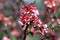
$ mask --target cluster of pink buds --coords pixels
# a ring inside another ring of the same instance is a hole
[[[56,5],[55,0],[45,0],[44,4],[50,9],[48,9],[49,13],[50,11],[55,12],[56,10]]]
[[[19,24],[20,22],[20,24],[25,26],[27,22],[29,25],[32,20],[33,23],[33,27],[31,27],[30,29],[32,33],[33,31],[34,33],[34,28],[32,28],[35,26],[41,27],[39,26],[42,24],[41,20],[38,19],[39,12],[38,11],[38,10],[35,5],[31,4],[27,6],[23,6],[20,11],[21,15],[18,21]],[[26,27],[22,28],[25,29],[25,28]]]
[[[33,33],[31,34],[37,33],[37,32],[42,34],[43,35],[45,34],[43,33],[48,33],[48,31],[47,24],[43,24],[43,21],[42,23],[41,19],[38,18],[39,13],[38,10],[35,5],[31,4],[28,6],[23,6],[21,10],[20,11],[21,15],[18,21],[19,24],[24,25],[23,31],[25,29],[26,25],[27,22],[29,24],[31,20],[33,23],[33,25],[28,29]],[[39,29],[35,30],[35,28],[36,27]]]
[[[37,20],[38,18],[39,13],[38,10],[35,5],[31,4],[28,6],[26,6],[22,7],[20,11],[21,15],[18,22],[22,25],[25,23],[29,23],[31,21]]]
[[[41,27],[37,27],[40,28],[36,31],[34,32],[37,33],[41,33],[43,35],[46,33],[50,34],[49,33],[48,29],[49,30],[47,27],[47,24],[42,24]]]
[[[16,23],[13,21],[12,20],[12,16],[10,17],[4,17],[6,16],[2,13],[0,13],[0,22],[3,22],[5,26],[9,26],[7,25],[11,26],[16,27]]]
[[[5,26],[10,25],[12,25],[12,22],[10,18],[6,17],[4,17],[4,21],[3,21]]]

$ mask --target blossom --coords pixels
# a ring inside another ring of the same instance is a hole
[[[56,6],[56,5],[54,1],[55,0],[45,0],[44,4],[48,7],[51,8]]]
[[[26,23],[30,23],[28,22],[33,21],[37,19],[38,19],[38,15],[39,13],[35,5],[31,4],[27,6],[23,6],[21,9],[20,12],[21,10],[20,14],[21,12],[21,15],[18,21],[21,25],[22,25]],[[37,13],[37,14],[36,15],[36,13]]]
[[[0,21],[3,21],[4,20],[4,16],[1,12],[0,14]]]
[[[1,39],[4,40],[11,40],[11,39],[5,36]]]
[[[39,12],[36,6],[32,4],[31,4],[27,6],[23,6],[20,11],[21,11],[21,14],[27,14],[31,12],[37,15],[39,15]]]
[[[42,23],[43,24],[41,20],[39,19],[38,19],[34,21],[34,25],[38,27],[41,27]]]
[[[35,30],[32,26],[30,29],[30,30],[33,35],[35,31]]]
[[[51,12],[55,12],[56,10],[56,4],[54,0],[45,0],[44,4],[48,7],[48,11]]]
[[[60,4],[60,0],[55,0],[57,6],[59,6]]]
[[[19,32],[17,29],[14,29],[10,31],[10,35],[17,36],[15,37],[19,36],[20,33]]]
[[[4,22],[5,26],[10,25],[12,25],[12,20],[10,18],[4,17]]]
[[[32,4],[30,4],[29,7],[30,10],[37,15],[39,15],[39,12],[36,6]]]
[[[44,24],[42,25],[45,29],[49,26],[47,24]]]
[[[60,0],[56,0],[58,1],[59,4],[60,2]]]
[[[57,21],[59,25],[60,23],[60,18],[57,18]]]
[[[47,31],[45,30],[49,29],[47,28],[47,24],[43,24],[43,22],[41,21],[42,20],[38,18],[39,13],[38,10],[35,5],[31,4],[27,6],[23,6],[20,11],[21,15],[19,19],[18,18],[18,23],[22,25],[23,26],[22,30],[26,30],[25,29],[27,25],[27,22],[30,26],[30,23],[34,23],[31,25],[33,26],[29,28],[30,27],[28,27],[31,32],[33,34],[37,33],[37,32],[42,34],[43,36],[45,31],[46,33]],[[35,30],[35,27],[39,29]],[[31,21],[32,21],[33,22],[31,22]]]
[[[55,17],[54,15],[51,15],[50,18],[53,23],[55,20],[54,16]]]

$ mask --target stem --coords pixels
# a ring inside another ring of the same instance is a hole
[[[27,39],[26,38],[26,33],[28,28],[28,24],[27,24],[26,28],[25,28],[23,40]]]

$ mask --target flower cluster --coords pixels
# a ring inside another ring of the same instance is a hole
[[[25,30],[26,24],[27,22],[28,24],[32,23],[34,25],[30,25],[32,26],[28,28],[32,33],[32,34],[37,33],[42,33],[40,34],[44,35],[44,33],[48,33],[49,28],[48,30],[47,25],[48,24],[44,24],[41,20],[41,19],[38,18],[39,13],[35,5],[31,4],[28,6],[23,6],[20,11],[21,15],[18,21],[19,24],[24,25],[23,30]],[[35,31],[35,29],[36,29],[36,30]]]
[[[47,0],[43,3],[45,3],[47,7],[51,8],[56,6],[55,2],[53,1],[55,0]]]
[[[39,14],[39,13],[35,5],[31,4],[28,6],[24,6],[23,9],[22,7],[20,11],[21,15],[18,22],[23,25],[25,23],[29,23],[31,21],[37,20],[38,18],[37,14],[38,16]]]
[[[45,0],[44,4],[49,8],[48,11],[50,11],[51,13],[51,11],[55,12],[56,10],[56,4],[54,0]]]
[[[20,1],[18,0],[15,1],[14,0],[9,0],[9,2],[5,0],[4,1],[2,0],[0,5],[4,6],[3,9],[0,11],[0,25],[1,27],[0,27],[0,34],[2,36],[2,40],[12,40],[14,36],[14,39],[16,39],[16,40],[20,40],[20,37],[22,37],[23,39],[24,40],[25,37],[27,38],[26,36],[27,34],[35,35],[35,34],[42,34],[43,37],[45,37],[43,39],[40,39],[40,40],[44,40],[46,38],[46,36],[49,36],[50,35],[50,37],[52,37],[52,39],[51,40],[55,40],[55,38],[56,37],[53,31],[57,31],[57,30],[59,31],[58,29],[60,29],[60,12],[59,11],[60,11],[60,6],[59,5],[60,5],[60,0],[45,0],[44,3],[46,7],[44,7],[44,9],[40,11],[40,14],[39,11],[35,5],[31,3],[31,4],[29,3],[28,5],[27,4],[26,5],[24,4],[25,2],[23,2],[23,0],[20,0]],[[10,7],[9,4],[12,6]],[[11,1],[11,4],[10,4],[10,1]],[[51,13],[54,13],[54,14],[51,14]],[[7,4],[6,2],[8,2]],[[13,5],[11,5],[13,3]],[[18,6],[16,6],[18,4]],[[47,9],[45,10],[45,8]],[[10,13],[7,12],[10,12]],[[56,11],[56,14],[55,14]],[[20,4],[20,3],[22,3]],[[2,11],[2,10],[4,10]],[[5,11],[7,11],[5,12]],[[48,14],[48,13],[50,13]],[[40,36],[40,37],[42,37]],[[16,3],[15,3],[16,2]],[[40,5],[41,6],[41,5]],[[14,14],[13,13],[14,13]],[[9,15],[8,15],[9,14]],[[19,17],[20,16],[20,17]],[[13,37],[12,37],[13,36]],[[24,37],[25,36],[25,37]],[[47,39],[48,40],[48,39]],[[57,39],[56,39],[57,40]]]

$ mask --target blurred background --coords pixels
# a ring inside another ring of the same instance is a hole
[[[59,2],[55,2],[55,0],[53,0],[55,3],[56,3],[56,6],[52,7],[51,9],[50,6],[46,6],[46,5],[50,5],[51,4],[52,5],[51,3],[50,0],[48,0],[50,2],[50,4],[48,3],[45,5],[44,2],[47,1],[47,0],[0,0],[0,40],[23,40],[23,35],[24,35],[24,32],[22,26],[18,23],[18,20],[19,20],[20,16],[21,15],[20,12],[22,12],[20,10],[22,5],[23,6],[23,3],[25,6],[28,6],[28,5],[33,4],[36,6],[39,12],[39,16],[38,16],[42,21],[44,24],[47,24],[48,28],[50,29],[50,31],[52,30],[53,31],[51,35],[54,35],[54,36],[49,36],[48,34],[47,37],[45,35],[43,36],[40,34],[39,33],[34,34],[33,36],[32,34],[27,34],[26,40],[60,40],[60,5],[59,4],[60,4],[60,0],[58,0]],[[55,37],[55,39],[52,39],[50,37],[54,38]],[[29,31],[28,32],[29,33]],[[52,0],[51,0],[52,1]],[[57,1],[57,0],[56,0]],[[50,34],[50,33],[49,34]]]

